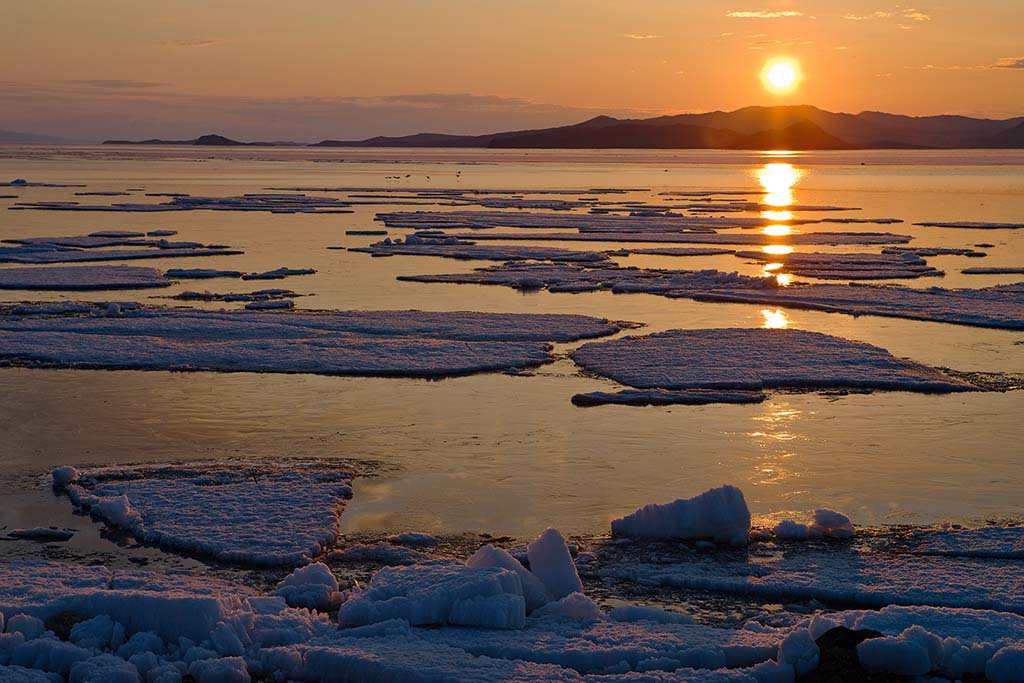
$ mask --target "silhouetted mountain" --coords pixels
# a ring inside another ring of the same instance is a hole
[[[982,148],[1024,149],[1024,121],[1017,125],[992,136],[983,139],[978,142],[977,147]]]
[[[356,141],[325,140],[316,146],[341,147],[443,147],[534,148],[759,149],[835,149],[1024,147],[1016,128],[1024,123],[1024,117],[1005,120],[979,119],[951,115],[915,117],[875,112],[855,114],[829,112],[809,105],[794,106],[748,107],[729,112],[719,111],[656,117],[647,119],[617,119],[602,115],[574,125],[535,130],[516,131],[474,136],[427,133],[398,137],[378,137]]]

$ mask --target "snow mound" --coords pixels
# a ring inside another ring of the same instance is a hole
[[[436,560],[404,567],[386,567],[376,573],[365,590],[355,592],[342,604],[338,617],[341,627],[361,626],[401,618],[413,625],[447,623],[488,628],[521,628],[525,622],[525,602],[523,598],[521,582],[517,573],[496,567],[473,568],[449,561]]]
[[[323,465],[270,466],[264,465],[212,465],[204,466],[183,465],[83,471],[77,481],[64,487],[73,503],[141,540],[179,551],[213,557],[218,560],[260,565],[301,564],[323,552],[337,537],[338,517],[351,493],[352,473]]]
[[[303,607],[321,611],[325,611],[329,609],[333,601],[338,600],[339,583],[327,565],[318,562],[301,567],[280,582],[273,594],[284,598],[288,605],[292,607]]]
[[[639,389],[657,388],[679,390],[694,388],[757,391],[767,388],[860,388],[928,392],[948,392],[978,390],[974,386],[948,376],[935,369],[897,358],[882,348],[820,333],[791,329],[724,329],[674,330],[642,337],[631,337],[586,344],[571,353],[573,360],[587,370]]]
[[[848,538],[853,535],[854,529],[850,519],[844,514],[828,509],[816,509],[813,514],[813,521],[807,524],[785,519],[773,528],[773,532],[776,537],[783,540],[802,540],[824,538]]]
[[[560,599],[570,594],[582,592],[582,584],[564,538],[556,529],[548,528],[526,547],[531,573],[538,578],[553,599]]]
[[[751,520],[749,510],[743,495],[738,488],[728,485],[712,489],[690,499],[680,499],[668,504],[649,504],[629,515],[612,521],[611,530],[614,536],[638,538],[693,539],[711,539],[717,542],[744,546],[747,542]]]
[[[508,552],[489,544],[482,547],[466,561],[467,566],[474,568],[496,567],[516,572],[519,576],[527,612],[530,613],[551,601],[551,596],[544,584],[528,569]]]

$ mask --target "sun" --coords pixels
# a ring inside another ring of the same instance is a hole
[[[766,90],[774,94],[783,95],[795,91],[803,77],[800,65],[797,60],[786,57],[778,57],[766,62],[761,73],[762,84]]]

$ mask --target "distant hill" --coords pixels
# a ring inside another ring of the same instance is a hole
[[[106,140],[101,144],[108,145],[181,145],[204,146],[298,146],[302,143],[286,142],[242,142],[217,134],[206,134],[192,140],[178,140],[150,139],[134,141],[130,140]]]
[[[326,140],[314,145],[324,147],[440,147],[529,148],[738,149],[756,150],[771,149],[820,150],[837,149],[933,148],[938,149],[971,148],[1024,148],[1024,117],[1004,120],[982,119],[951,115],[915,117],[876,112],[854,114],[829,112],[812,106],[748,107],[729,112],[719,111],[658,117],[646,119],[619,119],[601,116],[573,125],[535,130],[516,131],[474,136],[426,133],[399,137],[377,137],[356,141]]]

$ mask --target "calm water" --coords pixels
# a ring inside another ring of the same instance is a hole
[[[568,402],[573,393],[611,387],[611,383],[580,376],[565,359],[529,378],[492,374],[437,381],[242,374],[0,370],[0,489],[8,495],[33,475],[60,464],[168,462],[242,455],[255,458],[306,456],[369,459],[393,466],[386,476],[357,482],[356,496],[342,518],[345,530],[474,530],[525,535],[552,524],[572,533],[601,532],[611,518],[647,502],[668,500],[726,482],[742,486],[756,515],[776,516],[826,505],[847,511],[861,524],[916,523],[1023,515],[1024,393],[929,396],[895,393],[830,397],[813,394],[777,394],[760,406],[577,409]],[[914,234],[916,245],[960,247],[992,242],[987,259],[929,258],[948,276],[906,282],[911,286],[976,287],[1018,281],[1021,276],[964,276],[958,271],[969,266],[1024,266],[1024,232],[918,228],[910,224],[923,220],[1024,221],[1024,154],[1012,152],[884,152],[775,155],[723,152],[494,152],[478,150],[218,150],[75,148],[0,148],[0,178],[87,184],[88,188],[0,188],[20,199],[0,199],[0,237],[82,234],[99,230],[178,229],[180,239],[230,244],[246,250],[243,256],[145,261],[137,265],[262,270],[281,266],[317,268],[318,275],[287,280],[283,286],[316,295],[295,300],[300,308],[418,309],[580,313],[646,323],[648,330],[773,324],[824,332],[883,346],[899,356],[959,370],[1024,373],[1024,334],[885,318],[832,315],[810,311],[765,311],[760,306],[709,304],[643,295],[521,293],[505,288],[397,282],[395,275],[469,270],[484,263],[422,257],[373,258],[325,246],[362,246],[379,238],[344,235],[345,229],[378,227],[372,215],[386,206],[356,207],[355,214],[322,216],[198,211],[162,214],[6,211],[16,201],[71,200],[75,191],[126,190],[222,195],[256,192],[268,186],[464,187],[537,188],[765,189],[781,203],[826,204],[862,207],[854,216],[903,218],[904,224],[803,226],[804,230],[867,230]],[[702,258],[631,257],[620,262],[654,267],[715,268],[758,274],[761,268],[728,255]],[[215,279],[164,290],[248,291],[265,285]],[[72,298],[161,301],[144,292],[86,294]],[[0,292],[0,301],[62,299],[54,294]],[[38,514],[49,505],[41,491],[38,500],[19,495]],[[5,505],[0,525],[21,521],[18,510]],[[82,202],[143,201],[137,198],[77,197]],[[840,251],[873,251],[872,247],[844,247]]]

